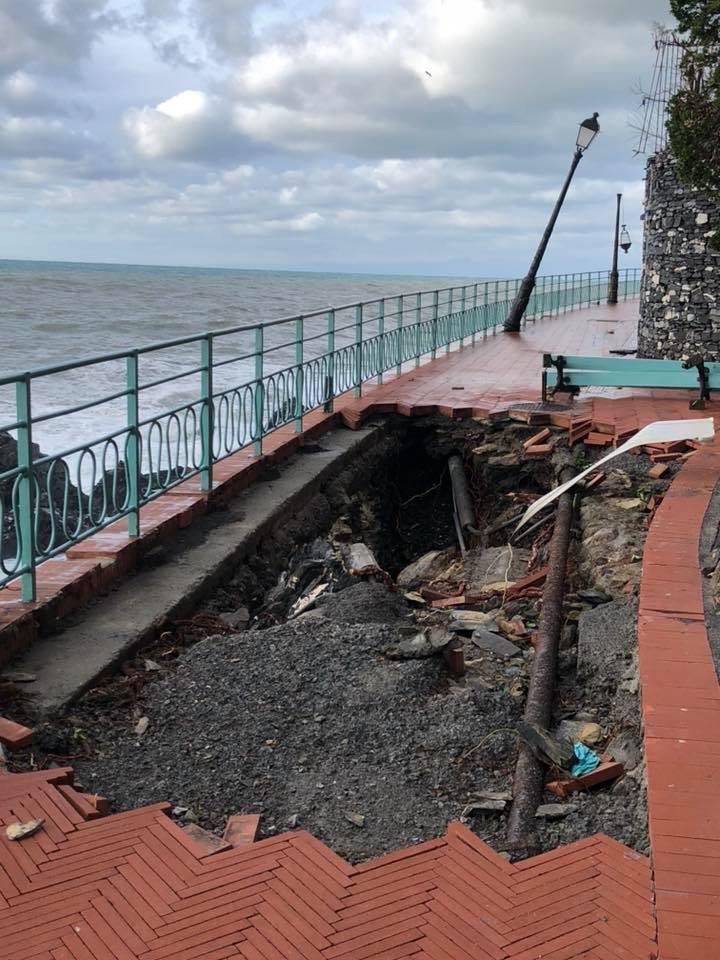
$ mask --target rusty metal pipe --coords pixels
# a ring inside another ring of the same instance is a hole
[[[557,669],[566,570],[573,513],[574,491],[568,491],[559,498],[554,530],[550,544],[549,567],[544,589],[533,665],[524,714],[525,720],[546,729],[550,726]],[[513,800],[508,822],[507,843],[509,850],[531,854],[537,850],[538,844],[535,822],[536,809],[541,803],[544,785],[544,769],[527,744],[521,741],[514,779]],[[567,468],[561,472],[560,483],[564,482],[573,475],[573,471]]]
[[[449,458],[448,465],[456,512],[461,530],[475,536],[481,536],[482,532],[475,527],[475,519],[474,510],[467,482],[463,461],[459,455],[453,455]]]

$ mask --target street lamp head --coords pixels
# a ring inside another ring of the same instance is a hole
[[[596,111],[591,117],[583,121],[580,126],[577,139],[577,148],[582,154],[586,151],[600,131],[598,120],[599,115]]]
[[[623,225],[620,237],[620,246],[624,251],[627,254],[632,246],[632,242],[628,231],[626,225]]]

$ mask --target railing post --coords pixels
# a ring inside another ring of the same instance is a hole
[[[141,453],[139,427],[139,396],[138,353],[135,351],[126,358],[127,418],[128,435],[127,442],[126,465],[128,533],[130,537],[138,537],[140,533],[139,502],[140,498],[140,475]]]
[[[35,546],[34,525],[34,482],[32,453],[31,377],[27,374],[16,385],[16,419],[19,425],[17,429],[17,465],[21,472],[19,476],[19,499],[18,504],[19,516],[15,517],[15,535],[19,543],[18,557],[21,568],[28,568],[21,576],[21,600],[25,602],[34,602],[36,598]]]
[[[435,290],[433,293],[432,318],[432,340],[431,357],[434,361],[437,355],[437,332],[439,308],[439,291]]]
[[[404,356],[403,345],[403,336],[404,320],[403,316],[404,310],[404,296],[400,295],[397,299],[397,312],[398,316],[397,331],[397,345],[396,368],[396,375],[400,376],[402,372],[402,365]]]
[[[303,402],[304,388],[304,316],[299,316],[295,322],[295,360],[296,364],[295,393],[295,416],[294,421],[296,433],[301,433],[303,429],[303,423],[304,401]]]
[[[332,412],[334,408],[335,386],[335,329],[336,319],[335,310],[331,309],[327,315],[327,362],[328,378],[326,395],[324,408],[325,412]]]
[[[471,343],[474,347],[476,340],[477,329],[478,321],[478,283],[474,283],[473,304],[473,308],[472,306],[473,314]]]
[[[363,306],[360,302],[355,309],[355,383],[353,392],[355,397],[358,398],[362,396],[362,361],[363,339]]]
[[[453,299],[454,289],[451,287],[449,291],[448,301],[447,330],[445,349],[446,354],[450,354],[450,346],[453,341]]]
[[[421,331],[422,315],[422,295],[419,291],[416,295],[415,318],[416,335],[415,344],[415,367],[420,366],[420,359],[422,351],[422,335]]]
[[[466,325],[466,317],[465,313],[466,305],[466,288],[463,284],[461,291],[461,307],[460,330],[460,347],[462,348],[464,344]]]
[[[500,281],[496,279],[494,290],[494,303],[495,305],[494,316],[495,321],[499,315],[499,309],[498,305],[499,301],[499,297]],[[496,329],[497,325],[496,321],[493,325],[493,336],[497,335],[496,334]]]
[[[254,403],[254,415],[257,434],[254,440],[254,456],[260,457],[263,452],[264,414],[264,330],[263,326],[257,326],[255,333],[255,380]]]
[[[381,299],[378,306],[377,326],[378,348],[378,371],[376,379],[378,384],[382,384],[385,365],[385,300]]]
[[[201,424],[201,469],[200,474],[202,491],[210,492],[212,488],[213,442],[214,416],[212,362],[213,346],[212,337],[208,335],[201,339],[201,397],[202,401]]]

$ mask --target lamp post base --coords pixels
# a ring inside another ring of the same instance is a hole
[[[607,301],[608,305],[617,305],[619,292],[619,273],[616,271],[612,271],[609,276],[608,293]]]
[[[519,332],[521,328],[521,322],[526,311],[535,286],[535,277],[529,275],[524,278],[504,324],[504,332]]]

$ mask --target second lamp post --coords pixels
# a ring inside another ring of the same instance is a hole
[[[505,332],[519,332],[522,320],[535,286],[537,274],[564,201],[578,166],[585,152],[600,131],[598,120],[599,113],[595,112],[591,117],[583,121],[580,126],[576,144],[576,151],[567,177],[527,275],[523,280],[504,325]]]

